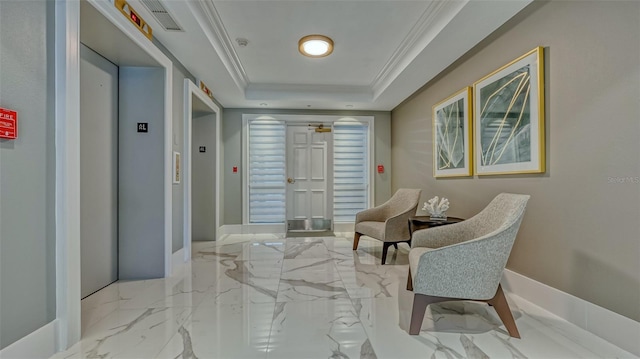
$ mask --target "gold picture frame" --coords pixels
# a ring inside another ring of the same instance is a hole
[[[475,160],[474,167],[476,175],[488,175],[538,173],[545,173],[544,86],[544,48],[537,47],[477,81],[473,84],[474,115],[474,146]]]
[[[434,105],[432,113],[433,133],[433,174],[435,178],[473,176],[473,170],[472,121],[473,117],[472,100],[472,87],[466,87]]]

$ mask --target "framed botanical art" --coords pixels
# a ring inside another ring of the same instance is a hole
[[[473,172],[472,165],[472,139],[471,130],[472,112],[471,101],[472,91],[471,87],[467,87],[433,106],[433,149],[434,177],[472,176]]]
[[[545,171],[544,122],[544,83],[543,48],[539,47],[534,49],[481,79],[474,84],[474,111],[475,117],[474,128],[475,164],[476,174],[483,175],[529,173],[541,173]]]

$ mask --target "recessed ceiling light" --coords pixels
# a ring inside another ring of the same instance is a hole
[[[324,57],[330,55],[333,51],[333,41],[328,37],[323,35],[319,35],[311,35],[305,36],[299,40],[299,50],[302,55],[309,57],[317,58]]]
[[[247,46],[249,42],[248,39],[244,38],[236,38],[236,40],[237,44],[241,47],[245,47]]]

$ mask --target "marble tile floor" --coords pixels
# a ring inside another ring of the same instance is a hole
[[[530,304],[525,311],[510,300],[522,339],[510,339],[492,307],[476,302],[449,302],[429,307],[419,336],[409,336],[407,330],[414,294],[405,290],[408,248],[404,243],[397,251],[390,249],[386,265],[380,266],[381,242],[362,237],[358,251],[352,251],[352,235],[347,233],[328,238],[286,238],[276,235],[229,235],[216,242],[193,242],[193,260],[173,278],[116,282],[82,301],[82,340],[67,351],[56,354],[53,358],[259,358],[264,359],[287,358],[398,358],[635,358],[631,354]]]

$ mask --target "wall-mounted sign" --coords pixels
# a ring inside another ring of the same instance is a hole
[[[11,139],[16,139],[18,134],[17,125],[17,120],[18,116],[17,111],[15,111],[3,108],[0,108],[0,138]]]
[[[137,123],[137,132],[142,133],[147,133],[148,131],[148,123]]]
[[[204,146],[199,146],[199,152],[204,153],[206,152],[206,147]]]
[[[173,155],[173,176],[172,174],[173,180],[173,184],[179,184],[181,180],[181,168],[180,157],[180,153],[174,150]]]
[[[378,165],[377,168],[377,172],[380,174],[384,173],[384,165]]]
[[[124,15],[151,41],[152,37],[152,29],[125,0],[115,0],[114,4],[120,11]]]
[[[200,89],[212,99],[213,99],[213,94],[211,90],[206,86],[202,80],[198,80]]]

